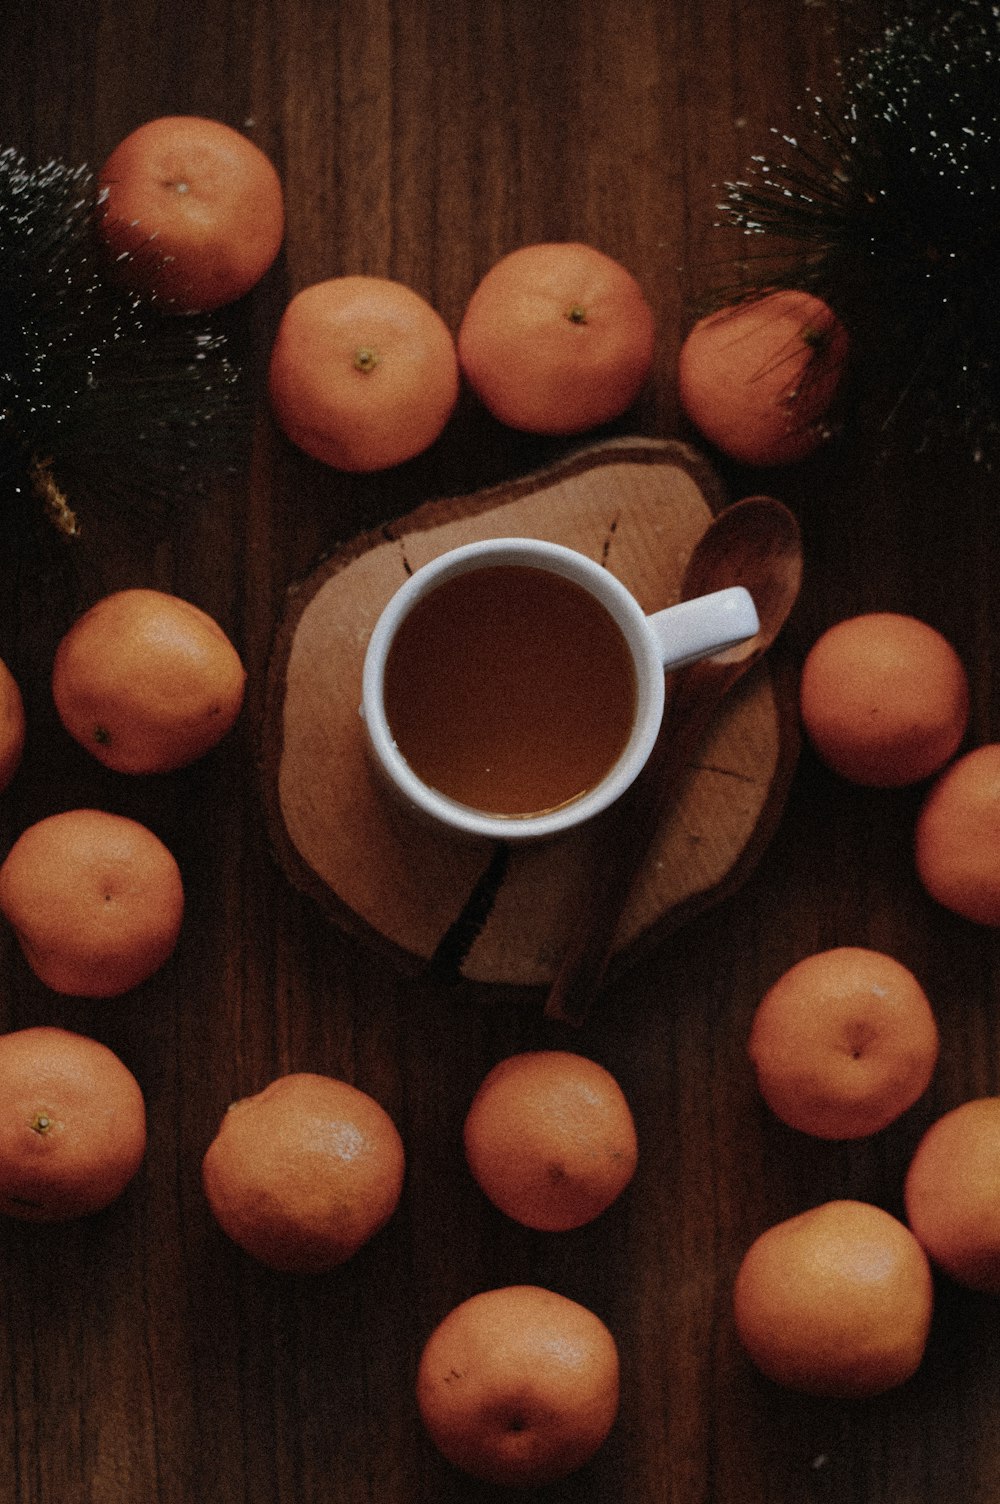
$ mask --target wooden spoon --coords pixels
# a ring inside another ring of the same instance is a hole
[[[676,671],[658,739],[646,766],[615,808],[615,821],[607,823],[607,844],[600,854],[590,903],[585,906],[546,998],[545,1017],[579,1025],[602,984],[620,918],[634,882],[661,822],[674,801],[685,771],[721,700],[772,645],[798,597],[802,571],[801,537],[795,517],[780,501],[762,496],[747,498],[726,508],[714,518],[694,548],[682,583],[681,597],[685,599],[734,585],[745,585],[755,601],[761,628],[753,638],[719,654]]]

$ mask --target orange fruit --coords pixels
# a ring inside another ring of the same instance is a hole
[[[838,774],[860,785],[898,787],[928,778],[952,758],[965,734],[969,713],[969,688],[964,666],[951,644],[931,626],[910,616],[885,611],[848,618],[830,627],[815,642],[806,657],[800,681],[800,704],[803,726],[817,754]]]
[[[969,1100],[945,1113],[928,1128],[919,1143],[907,1171],[904,1196],[908,1223],[930,1258],[958,1283],[987,1293],[1000,1293],[1000,1097],[993,1096]]]
[[[508,253],[485,274],[468,303],[458,334],[459,362],[466,379],[489,411],[500,421],[518,430],[551,435],[577,434],[619,416],[632,404],[648,377],[654,355],[654,317],[638,282],[623,265],[585,243],[559,243],[527,245]]]
[[[927,1090],[940,1048],[937,1026],[928,999],[911,971],[889,956],[859,947],[841,947],[808,956],[790,968],[767,990],[754,1015],[747,1047],[762,1095],[774,1113],[792,1127],[825,1139],[856,1139],[881,1130],[908,1109]]]
[[[594,1219],[619,1196],[634,1175],[637,1162],[636,1130],[626,1098],[614,1077],[598,1063],[575,1053],[551,1050],[527,1052],[504,1059],[483,1080],[470,1106],[464,1125],[464,1147],[469,1168],[483,1191],[499,1209],[522,1224],[539,1230],[554,1231],[576,1228]]]
[[[371,276],[343,276],[305,287],[291,300],[279,324],[269,363],[269,392],[275,418],[289,439],[313,458],[346,472],[367,472],[392,467],[420,454],[438,438],[456,405],[459,386],[458,367],[453,335],[434,308],[419,293],[396,281]]]
[[[26,737],[26,721],[23,701],[19,686],[5,663],[0,659],[0,791],[6,788],[13,778],[21,761]]]
[[[939,775],[927,794],[917,817],[915,832],[915,858],[918,877],[935,901],[972,922],[992,926],[1000,925],[1000,744],[989,743],[967,752]]]
[[[285,1272],[323,1272],[346,1262],[388,1222],[400,1200],[405,1170],[403,1142],[391,1118],[374,1098],[345,1081],[311,1073],[294,1073],[279,1077],[258,1093],[231,1104],[202,1162],[203,1187],[212,1213],[227,1236],[264,1265]]]
[[[161,591],[135,588],[119,591],[102,598],[72,625],[57,646],[52,673],[52,692],[57,712],[66,730],[106,766],[125,773],[162,773],[187,765],[214,747],[233,726],[243,703],[246,675],[237,651],[216,621],[192,603]]]
[[[780,291],[723,309],[697,322],[681,346],[678,368],[678,390],[682,410],[703,436],[731,458],[752,465],[781,465],[801,460],[815,451],[829,435],[824,419],[838,389],[848,356],[849,337],[838,319],[822,300],[801,291]]]
[[[146,1152],[146,1119],[143,1095],[134,1076],[116,1054],[96,1040],[55,1027],[31,1027],[0,1036],[0,1213],[23,1220],[48,1222],[94,1213],[116,1200],[136,1173]]]
[[[183,914],[183,888],[176,860],[154,833],[135,820],[99,810],[77,809],[48,816],[24,830],[0,867],[0,911],[12,926],[29,966],[46,985],[60,993],[91,997],[114,997],[140,984],[164,964],[176,946]]]
[[[479,1292],[450,1311],[430,1335],[420,1358],[416,1387],[418,1409],[428,1435],[445,1458],[470,1475],[499,1485],[536,1486],[561,1479],[587,1462],[604,1442],[615,1420],[619,1399],[619,1357],[612,1333],[592,1311],[567,1297],[537,1286],[521,1285]]]
[[[101,230],[116,261],[116,271],[130,287],[153,293],[178,312],[206,311],[234,301],[249,291],[263,276],[277,256],[284,234],[283,192],[276,170],[263,152],[239,132],[220,122],[195,116],[167,116],[142,124],[115,147],[98,174],[104,209]]]
[[[732,1294],[736,1332],[749,1357],[766,1376],[783,1386],[826,1397],[866,1397],[884,1392],[910,1379],[923,1358],[932,1315],[933,1287],[928,1258],[908,1227],[883,1209],[860,1201],[836,1200],[814,1207],[767,1229],[751,1244],[740,1265]]]

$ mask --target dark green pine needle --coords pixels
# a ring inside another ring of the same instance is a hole
[[[134,504],[167,504],[201,491],[209,474],[233,461],[245,434],[246,422],[239,370],[228,351],[226,337],[194,317],[179,317],[160,310],[155,302],[124,290],[109,275],[96,225],[102,207],[90,169],[53,162],[36,169],[10,148],[0,152],[0,508],[37,504],[40,496],[65,531],[73,531],[77,498],[96,492]]]
[[[841,96],[835,106],[817,98],[802,110],[795,131],[780,136],[780,156],[754,158],[744,179],[726,184],[727,199],[719,207],[752,243],[741,297],[775,285],[805,287],[830,303],[851,332],[861,386],[883,393],[885,424],[905,408],[917,417],[928,435],[961,434],[976,458],[992,458],[1000,447],[1000,300],[995,292],[1000,250],[1000,8],[986,0],[961,0],[961,4],[910,4],[905,15],[886,28],[881,44],[855,56],[841,74]],[[720,293],[719,302],[734,295],[731,287]]]

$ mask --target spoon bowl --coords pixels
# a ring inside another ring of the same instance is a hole
[[[735,646],[679,669],[671,676],[668,703],[655,746],[642,772],[616,807],[616,818],[598,862],[590,903],[586,904],[546,998],[545,1017],[577,1025],[581,1024],[604,978],[620,918],[636,878],[663,818],[671,806],[693,754],[722,699],[770,648],[793,608],[801,586],[802,552],[798,522],[786,506],[771,497],[753,496],[731,505],[715,517],[692,551],[682,584],[682,600],[740,584],[753,596],[759,621],[758,633]]]

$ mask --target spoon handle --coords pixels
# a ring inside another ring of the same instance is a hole
[[[588,903],[584,905],[546,997],[545,1017],[580,1026],[600,988],[609,962],[618,925],[635,880],[664,817],[674,800],[692,756],[722,695],[697,694],[698,664],[677,673],[671,701],[651,756],[636,781],[616,806],[614,834],[597,872]]]

